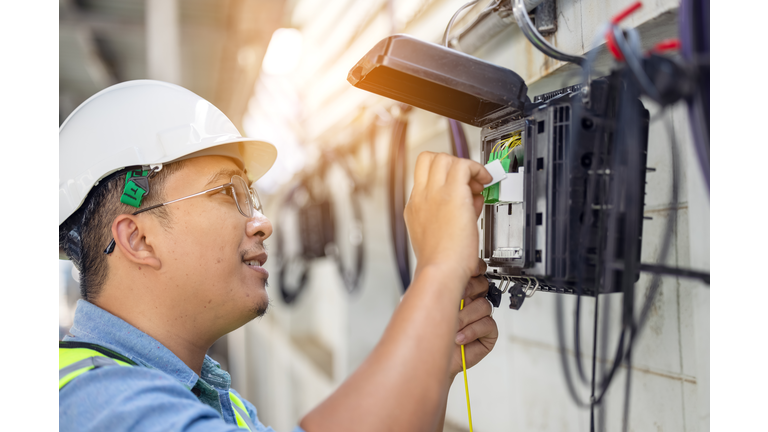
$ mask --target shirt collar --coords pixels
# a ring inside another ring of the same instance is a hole
[[[188,388],[194,387],[200,377],[172,352],[155,339],[130,324],[93,304],[81,299],[77,304],[73,325],[68,336],[64,340],[88,342],[103,346],[122,354],[141,365],[159,370],[175,378]],[[215,383],[216,387],[228,390],[230,383],[228,374],[220,369],[218,363],[206,355],[203,365],[203,374],[208,375],[216,369],[224,373],[227,377],[218,376]]]

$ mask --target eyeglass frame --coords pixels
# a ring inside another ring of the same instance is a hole
[[[187,199],[207,194],[228,188],[232,188],[233,192],[233,197],[236,206],[240,214],[249,219],[254,216],[253,212],[249,215],[244,214],[238,201],[235,189],[234,179],[237,178],[245,184],[249,195],[245,198],[250,201],[247,205],[251,209],[263,214],[263,207],[257,192],[241,177],[237,175],[234,175],[230,178],[230,182],[219,186],[173,200],[153,205],[132,213],[133,216],[161,207]],[[116,244],[113,237],[111,241],[103,253],[107,255],[112,253]]]

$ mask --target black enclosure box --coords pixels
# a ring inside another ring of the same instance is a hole
[[[523,79],[513,71],[439,45],[419,40],[407,35],[400,34],[387,37],[374,46],[349,72],[347,79],[354,86],[419,108],[475,126],[481,127],[500,119],[522,116],[527,100],[527,87]]]

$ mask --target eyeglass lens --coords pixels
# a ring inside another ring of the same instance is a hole
[[[254,216],[254,211],[261,211],[261,204],[258,199],[258,196],[254,190],[250,188],[245,180],[238,176],[233,176],[231,180],[235,191],[235,200],[239,211],[245,216],[249,218]]]

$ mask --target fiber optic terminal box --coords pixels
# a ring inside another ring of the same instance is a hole
[[[519,153],[519,168],[524,183],[522,200],[504,201],[502,193],[498,202],[485,205],[481,219],[481,256],[488,264],[489,272],[528,284],[533,277],[539,290],[573,293],[577,281],[587,295],[594,294],[596,262],[600,255],[606,255],[608,237],[605,233],[610,211],[618,211],[616,226],[610,231],[616,233],[616,242],[621,246],[631,235],[639,250],[642,234],[642,203],[638,206],[640,213],[634,215],[634,225],[629,226],[621,201],[611,197],[611,188],[617,164],[613,149],[619,93],[616,88],[622,83],[615,77],[592,81],[588,102],[581,86],[574,86],[536,97],[523,118],[503,120],[484,127],[481,132],[481,158],[487,159],[495,144],[515,133],[522,133],[522,149]],[[644,194],[648,120],[648,111],[640,107],[641,135],[636,142],[642,144],[641,174],[637,181],[641,186],[640,200]],[[617,289],[623,273],[616,269],[613,286],[602,288],[610,292]],[[585,214],[585,208],[590,209],[591,214]]]
[[[348,81],[357,87],[482,128],[481,135],[481,163],[485,164],[500,142],[520,133],[521,143],[509,152],[510,166],[506,186],[500,182],[498,195],[484,206],[480,222],[480,255],[487,263],[489,276],[530,285],[534,280],[538,290],[574,294],[577,285],[583,294],[594,295],[595,280],[606,275],[596,274],[598,260],[617,265],[610,268],[612,282],[602,287],[603,292],[618,291],[623,272],[622,250],[637,250],[632,259],[639,261],[642,232],[642,218],[649,116],[639,99],[623,92],[622,76],[617,73],[592,81],[588,87],[572,86],[529,99],[525,82],[514,72],[445,47],[402,35],[395,35],[382,40],[350,70]],[[633,117],[631,133],[616,127],[620,108],[638,114]],[[634,171],[626,170],[628,154],[633,156]]]

